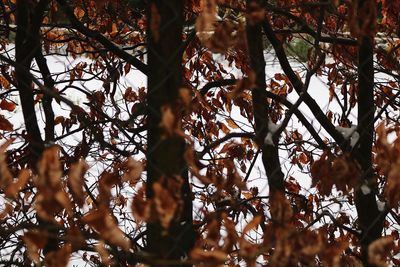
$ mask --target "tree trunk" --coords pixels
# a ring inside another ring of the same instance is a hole
[[[361,29],[359,40],[358,63],[358,127],[360,134],[359,146],[354,151],[362,172],[361,183],[366,183],[372,186],[373,182],[372,151],[374,128],[374,115],[375,111],[374,100],[374,79],[373,56],[374,37],[373,29],[369,29],[367,33]],[[365,195],[361,190],[357,190],[355,200],[359,223],[362,233],[360,242],[362,247],[362,258],[364,266],[375,266],[368,263],[368,246],[375,240],[381,237],[381,234],[385,217],[384,213],[378,210],[376,198],[375,188],[372,188],[371,193]],[[363,25],[363,23],[368,17],[368,12],[374,12],[370,10],[366,12],[373,4],[369,1],[359,1],[358,11],[359,21],[359,25]]]
[[[147,120],[148,130],[147,165],[147,179],[146,190],[147,198],[151,200],[157,197],[153,186],[158,183],[167,190],[169,195],[174,195],[179,206],[168,228],[163,227],[160,220],[149,222],[147,226],[147,250],[162,262],[162,260],[179,260],[187,256],[194,243],[194,233],[192,219],[192,197],[188,177],[188,170],[184,159],[185,139],[179,134],[183,110],[183,106],[179,102],[179,91],[182,85],[182,53],[179,48],[183,45],[182,39],[183,21],[183,0],[172,0],[166,1],[154,0],[148,2],[148,66],[149,70],[148,81],[148,116]],[[179,184],[177,190],[173,193],[173,184]],[[163,118],[173,131],[166,129]],[[173,113],[172,120],[167,120],[167,116],[171,119],[169,111]],[[153,266],[165,266],[161,263]]]
[[[38,125],[34,104],[34,97],[32,84],[32,80],[29,74],[31,63],[37,50],[41,48],[39,41],[39,32],[41,21],[37,22],[35,18],[39,16],[41,19],[43,14],[32,14],[35,7],[30,1],[23,1],[19,0],[17,3],[17,28],[15,48],[16,50],[16,63],[18,64],[16,68],[16,78],[23,114],[26,130],[29,154],[29,163],[34,170],[36,167],[36,163],[40,156],[43,150],[43,142]]]
[[[264,50],[262,36],[262,27],[261,22],[254,24],[248,22],[246,27],[247,39],[250,61],[250,65],[256,76],[256,87],[252,89],[252,96],[253,110],[255,122],[256,134],[256,141],[258,145],[262,150],[262,160],[268,179],[270,194],[278,192],[284,193],[284,175],[281,170],[277,146],[267,144],[263,141],[267,135],[269,130],[268,127],[269,116],[268,111],[268,103],[264,93],[266,89],[266,84]],[[273,140],[276,145],[278,140]],[[250,4],[251,0],[247,2]]]
[[[15,71],[16,75],[16,80],[18,88],[24,120],[26,131],[26,138],[28,142],[28,163],[33,170],[36,170],[38,161],[41,156],[44,149],[44,144],[38,124],[35,109],[35,105],[33,87],[33,82],[30,73],[31,63],[36,54],[41,54],[40,29],[44,13],[48,5],[48,0],[41,0],[35,5],[32,1],[18,0],[16,5],[17,11],[17,28],[15,48],[16,52],[16,62],[17,66]],[[57,242],[58,231],[53,229],[52,224],[42,220],[41,218],[37,217],[38,223],[43,227],[47,228],[50,236],[54,236],[53,238],[49,238],[44,249],[44,255],[58,249],[58,240]],[[48,135],[54,141],[54,130],[51,137]],[[54,120],[49,123],[54,125]]]

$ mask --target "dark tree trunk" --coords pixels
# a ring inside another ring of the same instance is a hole
[[[174,116],[174,127],[179,131],[182,111],[182,105],[178,104],[179,90],[182,85],[182,53],[180,48],[183,44],[182,40],[184,0],[155,1],[149,1],[148,8],[149,25],[148,30],[148,66],[149,70],[148,81],[148,117],[147,121],[148,129],[147,168],[147,196],[149,200],[154,199],[155,195],[153,188],[155,183],[161,183],[167,188],[178,179],[182,183],[178,195],[180,206],[168,229],[164,229],[159,221],[151,222],[147,225],[147,251],[153,254],[160,260],[178,260],[187,256],[194,243],[194,233],[192,219],[192,197],[188,179],[188,170],[184,159],[185,141],[183,137],[175,133],[168,133],[160,124],[166,109],[170,108]],[[153,266],[165,266],[161,263]]]
[[[248,21],[246,30],[247,34],[247,40],[250,59],[250,65],[256,76],[256,87],[252,89],[252,96],[253,110],[255,122],[256,134],[256,139],[257,143],[262,150],[262,160],[268,179],[270,193],[280,192],[284,194],[284,175],[281,170],[277,145],[274,146],[263,142],[268,133],[268,123],[269,119],[267,98],[265,96],[266,84],[264,50],[262,36],[262,27],[261,22],[253,25]],[[276,145],[278,140],[273,140]],[[252,1],[248,1],[249,4]]]
[[[31,64],[34,57],[41,54],[40,28],[42,24],[43,15],[48,5],[48,0],[42,0],[35,4],[31,1],[21,0],[17,0],[17,28],[15,48],[16,52],[16,80],[22,108],[26,131],[26,136],[28,143],[28,152],[29,154],[28,163],[33,170],[36,170],[36,165],[44,149],[44,144],[38,124],[35,109],[35,105],[33,87],[33,83],[30,72]],[[43,227],[47,228],[51,236],[55,238],[49,238],[44,249],[44,254],[57,250],[58,246],[57,237],[58,231],[53,229],[52,224],[45,221],[37,217],[38,222]],[[54,129],[51,133],[46,129],[46,137],[54,141]],[[48,83],[47,77],[45,77],[45,86],[53,86]],[[54,117],[52,121],[45,121],[50,125],[54,124]],[[53,110],[46,110],[46,115]],[[39,64],[43,73],[42,65],[39,61]],[[45,97],[45,101],[49,98]]]
[[[55,137],[55,123],[54,121],[55,117],[54,112],[52,106],[52,97],[48,94],[44,94],[43,99],[43,108],[45,115],[46,122],[45,123],[45,143],[53,142]],[[36,51],[35,59],[43,78],[44,82],[44,86],[49,90],[53,90],[55,82],[51,76],[50,70],[47,64],[47,61],[43,54],[41,50]]]
[[[374,100],[374,91],[373,46],[374,46],[373,29],[368,32],[361,31],[359,39],[358,66],[358,129],[360,133],[359,145],[354,151],[357,160],[361,167],[362,174],[361,183],[373,184],[372,150],[374,129],[374,115],[375,111]],[[363,266],[375,266],[368,263],[368,246],[375,240],[381,237],[385,216],[383,211],[378,210],[375,191],[373,187],[370,194],[364,194],[361,190],[357,190],[355,200],[357,210],[359,219],[359,224],[362,231],[361,241]],[[359,1],[359,20],[361,26],[366,18],[367,13],[365,8],[369,9],[371,6],[370,1]]]
[[[29,154],[29,163],[34,170],[36,167],[36,163],[43,150],[43,142],[37,121],[35,109],[32,81],[29,72],[31,64],[37,50],[41,49],[39,41],[39,32],[41,21],[37,22],[36,19],[36,15],[42,17],[43,14],[34,14],[33,11],[35,7],[31,1],[23,1],[19,0],[17,3],[17,28],[15,48],[16,48],[16,61],[17,65],[16,70],[16,77],[26,130]]]

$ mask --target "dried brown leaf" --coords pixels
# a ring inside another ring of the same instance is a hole
[[[11,112],[15,110],[16,106],[16,104],[15,103],[11,101],[6,101],[8,100],[4,99],[0,102],[0,109],[6,110]]]
[[[8,186],[5,192],[6,197],[11,198],[16,198],[16,197],[18,193],[28,182],[31,175],[30,171],[26,169],[22,169],[19,174],[17,180],[17,181]]]
[[[12,215],[13,210],[14,210],[13,206],[9,203],[5,203],[5,208],[0,213],[0,220],[2,220],[8,216],[8,215]]]
[[[76,7],[74,10],[74,12],[75,16],[79,19],[83,18],[85,14],[85,11],[80,7]]]
[[[216,4],[215,0],[203,0],[201,3],[201,7],[202,11],[199,15],[196,21],[196,25],[195,26],[197,35],[199,39],[202,43],[204,43],[208,42],[215,29],[215,25],[217,13]]]
[[[162,116],[160,124],[160,128],[161,127],[165,130],[168,135],[172,135],[174,133],[175,129],[175,116],[170,106],[163,106],[162,109]]]
[[[146,221],[150,220],[151,214],[151,206],[150,202],[145,199],[145,187],[141,187],[138,191],[136,195],[134,196],[132,204],[132,213],[134,217],[137,221],[138,223],[141,221]]]
[[[144,168],[143,164],[140,162],[132,158],[129,158],[125,164],[124,168],[125,170],[124,175],[123,173],[122,181],[127,182],[129,181],[131,186],[135,186],[139,180],[142,172],[143,172]]]
[[[178,206],[177,202],[171,194],[170,190],[169,190],[165,188],[159,183],[155,183],[153,186],[154,194],[154,202],[158,217],[162,226],[167,230],[169,226],[175,215]]]
[[[82,218],[82,222],[86,223],[96,231],[98,232],[102,239],[122,248],[123,250],[127,251],[131,248],[130,240],[126,238],[123,232],[118,226],[116,218],[112,216],[107,208],[103,206],[98,209],[91,210],[89,213]]]
[[[184,103],[186,107],[189,107],[191,103],[192,99],[191,93],[189,89],[187,88],[181,88],[179,91],[180,98],[181,98],[183,103]]]
[[[220,250],[216,250],[208,251],[198,248],[195,248],[191,253],[191,258],[195,260],[201,261],[212,262],[215,264],[218,263],[222,264],[223,263],[228,259],[228,255],[224,252]]]
[[[0,188],[2,188],[4,190],[12,183],[13,179],[13,177],[7,165],[5,156],[4,151],[0,151]],[[1,150],[3,150],[2,148]]]
[[[84,186],[84,176],[89,167],[85,161],[81,160],[80,160],[76,163],[72,164],[72,165],[69,170],[68,181],[68,185],[72,195],[77,204],[81,207],[82,207],[85,201],[86,195],[83,188]]]
[[[100,256],[101,260],[103,265],[108,266],[110,263],[110,255],[108,251],[105,247],[105,243],[102,241],[100,241],[95,247]]]
[[[51,267],[65,267],[68,265],[72,251],[72,246],[69,244],[65,244],[60,248],[55,251],[48,252],[45,256],[45,265]]]
[[[262,218],[259,214],[258,216],[256,216],[247,224],[243,230],[243,235],[245,235],[250,231],[254,229],[259,225],[262,220]]]
[[[378,267],[386,267],[388,266],[387,262],[387,258],[390,254],[390,252],[392,249],[394,245],[393,241],[394,241],[392,236],[387,236],[379,239],[371,243],[368,248],[368,262],[372,265]]]
[[[2,115],[0,115],[0,130],[8,131],[12,131],[13,129],[13,124]]]
[[[39,264],[40,262],[39,250],[44,248],[47,242],[47,236],[48,236],[47,232],[43,231],[27,231],[22,238],[24,241],[26,245],[27,251],[28,256],[34,263]]]

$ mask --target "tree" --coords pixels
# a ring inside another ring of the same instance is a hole
[[[2,0],[1,4],[0,93],[0,136],[3,141],[0,151],[0,193],[1,197],[0,264],[26,266],[33,265],[64,266],[76,257],[91,265],[210,266],[379,266],[398,265],[399,187],[399,152],[398,19],[399,5],[394,1],[316,1],[138,0],[99,1],[87,0],[18,1]]]
[[[180,94],[185,94],[187,89],[182,88],[182,48],[183,12],[184,5],[183,1],[150,1],[148,9],[149,29],[147,34],[148,50],[148,62],[149,68],[147,102],[148,117],[146,122],[148,131],[146,196],[150,201],[154,200],[156,208],[160,209],[158,201],[167,203],[171,206],[160,214],[156,221],[150,220],[147,228],[148,236],[147,241],[148,251],[163,259],[174,259],[179,260],[183,257],[187,257],[194,244],[194,232],[192,218],[192,200],[187,167],[184,157],[185,151],[185,136],[181,129],[182,115],[185,111],[185,104],[180,98]]]

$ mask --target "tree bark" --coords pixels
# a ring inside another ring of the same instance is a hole
[[[180,207],[166,230],[159,221],[149,222],[147,226],[147,251],[160,259],[179,260],[187,256],[194,243],[194,234],[192,218],[192,196],[188,178],[188,170],[184,159],[185,141],[183,137],[174,132],[168,133],[160,123],[167,109],[171,110],[174,116],[173,125],[174,130],[179,131],[182,117],[182,105],[178,103],[179,91],[182,85],[182,52],[180,48],[183,44],[182,40],[184,0],[172,0],[166,1],[154,0],[148,2],[148,16],[149,20],[148,33],[148,94],[147,98],[148,106],[148,116],[147,120],[148,130],[147,165],[147,178],[146,191],[147,197],[150,201],[155,198],[154,185],[159,182],[166,188],[176,180],[181,183],[178,195]]]
[[[33,170],[36,170],[38,161],[41,156],[44,149],[44,144],[38,124],[35,108],[35,104],[33,88],[33,81],[30,74],[30,70],[32,61],[35,56],[41,53],[40,29],[44,13],[48,6],[48,0],[42,0],[35,4],[31,1],[22,0],[18,0],[16,5],[17,17],[17,28],[15,48],[16,52],[16,81],[20,98],[24,120],[26,131],[26,136],[28,143],[28,152],[29,154],[28,163]],[[54,228],[52,224],[42,220],[41,218],[37,217],[38,223],[47,228],[50,235],[55,237],[48,239],[44,249],[44,255],[58,249],[58,243],[57,239],[58,231]],[[51,136],[46,133],[46,137],[54,141],[54,130]],[[46,121],[46,123],[54,124],[54,121]],[[51,111],[48,109],[45,114]]]
[[[266,144],[264,140],[269,131],[268,126],[269,117],[268,110],[268,102],[264,92],[266,89],[266,84],[264,50],[262,36],[262,27],[261,22],[254,24],[248,21],[246,28],[249,57],[250,57],[250,66],[256,75],[256,87],[252,89],[252,98],[254,118],[255,119],[256,141],[258,145],[262,150],[262,160],[268,179],[270,194],[277,192],[284,194],[284,175],[281,169],[278,152],[278,147],[275,145]],[[273,140],[276,145],[278,140]],[[251,0],[247,2],[250,4]]]
[[[359,38],[358,65],[358,129],[360,133],[359,145],[354,151],[357,160],[361,168],[362,175],[360,183],[373,185],[373,180],[372,151],[374,128],[374,115],[375,111],[374,98],[374,78],[373,55],[374,39],[373,28],[366,32],[361,30]],[[385,216],[383,211],[379,211],[377,205],[375,188],[372,188],[371,193],[366,194],[359,190],[356,191],[355,200],[359,224],[362,232],[360,241],[362,249],[362,258],[364,266],[375,266],[368,263],[368,246],[375,240],[381,237]],[[370,0],[366,1],[359,1],[358,12],[359,23],[361,26],[366,19],[365,8],[372,6]]]
[[[53,97],[48,94],[44,94],[43,99],[43,107],[46,121],[45,126],[45,142],[48,143],[53,142],[55,137],[55,121],[54,123],[55,116],[52,105]],[[35,59],[43,78],[44,82],[44,86],[49,90],[53,90],[55,82],[51,76],[50,70],[47,64],[47,61],[41,50],[36,51]]]
[[[40,156],[44,147],[36,116],[33,89],[32,84],[32,80],[29,74],[31,63],[37,50],[41,49],[39,41],[39,31],[41,23],[41,19],[40,19],[39,23],[36,18],[40,16],[42,18],[44,8],[42,14],[32,14],[35,7],[30,1],[23,1],[19,0],[17,3],[17,28],[15,48],[16,50],[16,60],[17,66],[15,71],[16,73],[16,78],[26,130],[27,140],[29,143],[28,147],[29,155],[29,164],[34,170],[36,167],[36,163]],[[45,1],[41,1],[38,6]]]

